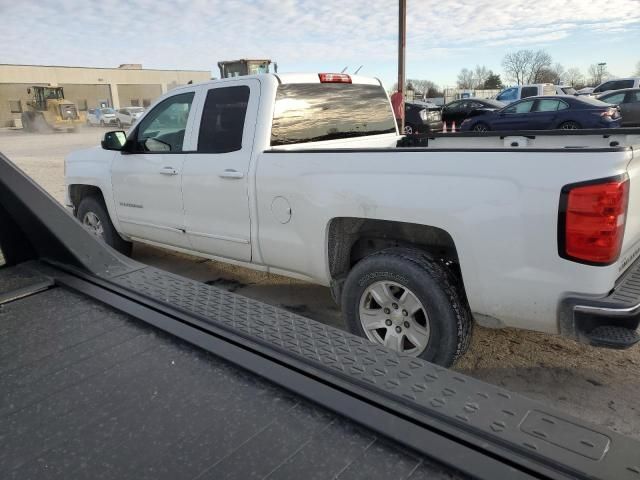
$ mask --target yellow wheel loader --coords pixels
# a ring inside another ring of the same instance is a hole
[[[75,104],[64,99],[63,87],[45,86],[33,86],[27,89],[28,94],[32,95],[32,99],[27,102],[27,109],[22,113],[21,117],[24,130],[31,132],[64,131],[74,131],[76,127],[84,122]]]

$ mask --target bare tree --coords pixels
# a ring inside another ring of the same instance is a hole
[[[411,79],[407,82],[412,85],[414,90],[418,95],[428,97],[432,97],[439,96],[440,90],[439,86],[432,81],[429,80]]]
[[[507,79],[513,81],[519,84],[524,84],[527,76],[532,52],[531,50],[519,50],[519,51],[506,54],[502,61],[502,65],[505,71]]]
[[[477,65],[475,68],[474,73],[473,83],[475,88],[482,88],[489,77],[493,73],[484,66]]]
[[[552,59],[550,55],[543,50],[539,50],[531,53],[531,62],[529,68],[528,83],[544,83],[541,78],[544,72],[550,70]]]
[[[599,63],[597,64],[593,64],[589,66],[588,73],[590,80],[591,84],[595,86],[601,84],[604,80],[610,76],[605,63]]]
[[[503,58],[502,65],[508,79],[518,84],[533,83],[539,80],[543,72],[551,67],[552,59],[548,53],[543,50],[534,51],[525,49],[509,53]]]
[[[458,88],[465,89],[470,89],[474,88],[475,80],[473,71],[466,68],[463,68],[458,75],[457,80]]]
[[[564,77],[565,83],[575,88],[580,88],[584,86],[584,77],[580,70],[576,67],[572,67],[567,70]]]

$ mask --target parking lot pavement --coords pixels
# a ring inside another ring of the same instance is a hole
[[[467,354],[456,364],[455,369],[480,379],[529,396],[572,414],[630,436],[640,439],[640,406],[636,403],[640,395],[640,346],[624,351],[591,348],[560,337],[510,329],[494,330],[476,327],[472,344]],[[326,288],[287,278],[137,244],[132,255],[138,260],[166,270],[284,308],[325,323],[344,328],[339,311]],[[57,199],[62,202],[64,195],[63,157],[73,150],[98,145],[105,128],[84,128],[75,133],[31,134],[10,130],[0,130],[0,150],[21,167]]]

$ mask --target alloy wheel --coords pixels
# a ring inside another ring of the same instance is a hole
[[[368,339],[400,353],[415,356],[420,355],[428,346],[430,335],[430,328],[428,315],[423,305],[415,294],[408,288],[396,282],[388,281],[378,281],[366,288],[361,297],[359,309],[359,318],[363,329]]]

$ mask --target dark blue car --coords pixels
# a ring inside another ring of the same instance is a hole
[[[510,104],[502,109],[494,111],[476,111],[473,116],[465,120],[461,125],[461,131],[489,131],[530,130],[569,129],[612,128],[621,126],[621,116],[618,108],[590,97],[562,95],[555,96],[531,97]]]

